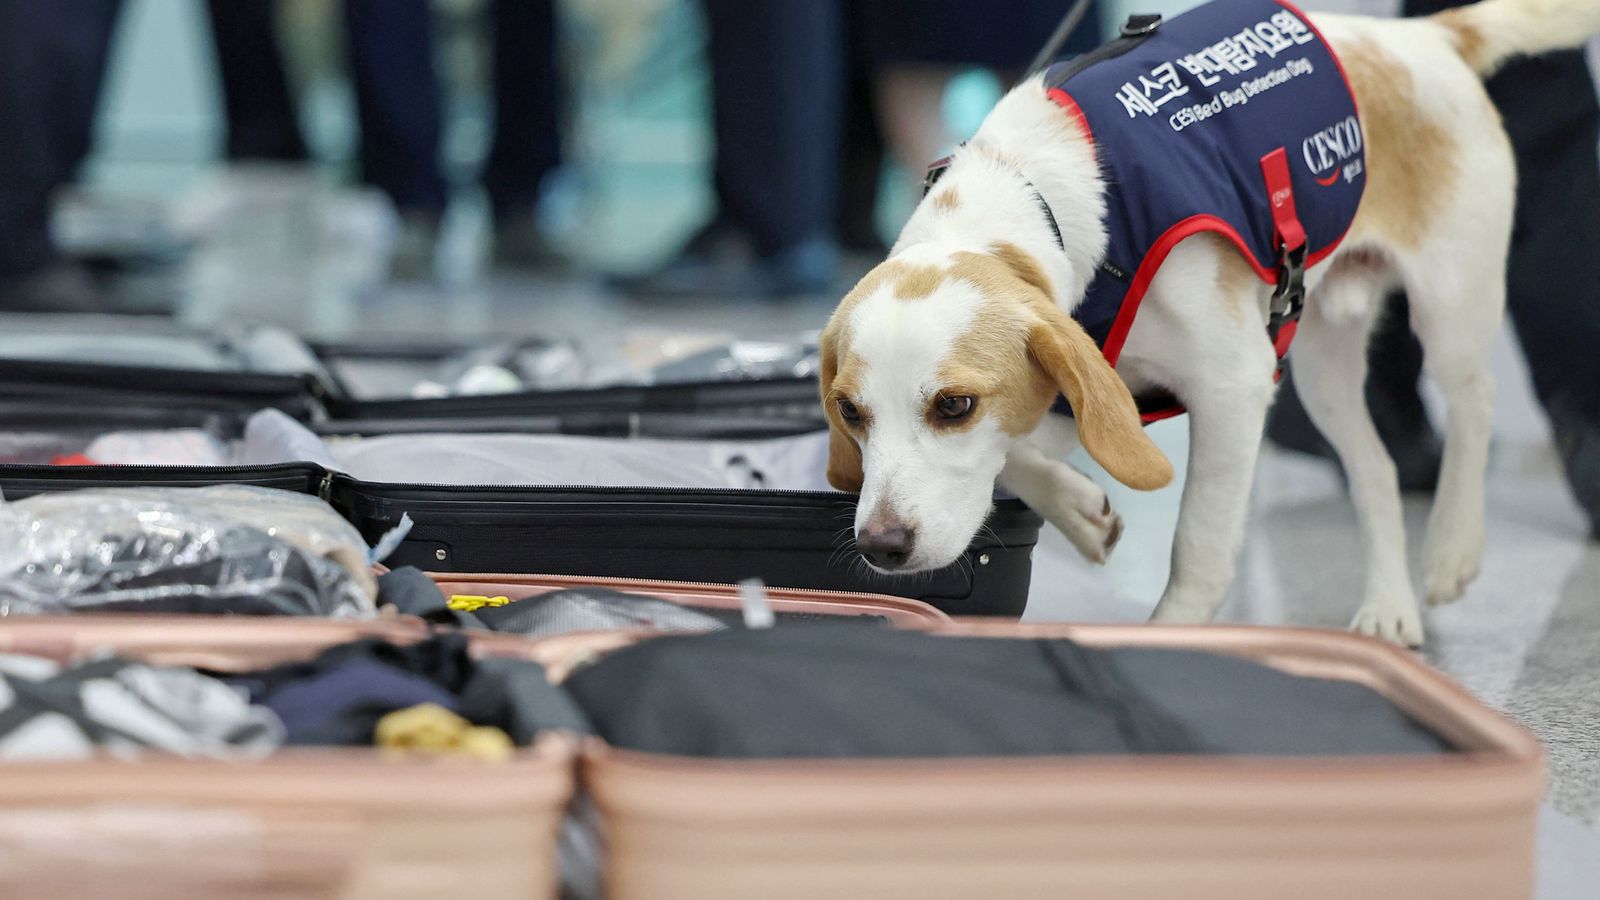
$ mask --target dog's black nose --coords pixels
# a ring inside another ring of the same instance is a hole
[[[892,570],[905,566],[914,547],[915,533],[914,529],[896,520],[887,522],[872,521],[865,526],[857,538],[857,547],[864,558],[879,569]]]

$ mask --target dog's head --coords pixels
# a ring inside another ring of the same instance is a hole
[[[858,548],[880,570],[911,572],[948,566],[967,548],[989,514],[993,487],[1012,442],[1034,430],[1060,393],[1072,406],[1084,448],[1116,479],[1139,490],[1167,485],[1173,474],[1171,464],[1145,434],[1131,393],[1084,330],[1055,303],[1047,276],[1027,253],[1003,243],[985,252],[961,252],[933,258],[907,253],[891,258],[868,274],[840,304],[821,337],[821,392],[831,434],[828,479],[836,489],[861,493],[855,523]]]

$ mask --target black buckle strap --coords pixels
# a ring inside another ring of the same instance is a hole
[[[1299,320],[1303,309],[1306,293],[1304,282],[1306,255],[1306,243],[1292,249],[1286,248],[1281,251],[1281,261],[1278,282],[1270,301],[1268,330],[1269,336],[1274,342],[1285,325]]]

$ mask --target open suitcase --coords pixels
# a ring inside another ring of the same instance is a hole
[[[868,760],[691,758],[613,749],[597,741],[584,749],[582,782],[601,814],[609,846],[605,869],[608,898],[654,900],[736,898],[1060,897],[1177,898],[1526,898],[1532,895],[1535,817],[1542,786],[1541,750],[1535,740],[1402,650],[1347,634],[1276,629],[980,624],[967,622],[936,629],[936,633],[1017,638],[1067,637],[1089,647],[1165,647],[1239,656],[1297,675],[1356,682],[1373,689],[1458,751],[1435,756],[1321,757],[1093,756]],[[564,648],[574,656],[598,652],[576,640]]]
[[[371,900],[457,896],[554,898],[556,891],[555,837],[572,790],[572,741],[554,733],[499,764],[453,759],[384,758],[377,750],[351,748],[287,749],[255,762],[200,761],[148,755],[136,761],[105,759],[77,762],[6,762],[0,766],[0,897],[51,900],[64,897],[215,898],[317,897]],[[309,657],[328,646],[372,635],[403,643],[425,636],[422,624],[172,617],[9,618],[0,623],[0,650],[67,659],[100,650],[154,663],[240,671]],[[529,655],[528,642],[486,641],[480,653]]]
[[[754,577],[773,587],[886,594],[920,599],[950,614],[1020,616],[1027,602],[1032,552],[1043,520],[1018,500],[1000,500],[988,527],[955,565],[910,579],[878,575],[851,557],[843,539],[854,498],[833,492],[721,489],[582,487],[499,487],[372,483],[337,474],[307,463],[256,467],[0,466],[0,492],[12,500],[40,492],[102,487],[249,484],[320,496],[360,529],[370,543],[409,516],[414,525],[387,563],[438,572],[509,572],[731,583]]]
[[[572,792],[576,742],[552,733],[504,763],[390,757],[362,748],[281,748],[262,761],[184,760],[149,752],[137,760],[0,763],[0,897],[17,898],[93,897],[205,898],[224,897],[432,898],[440,896],[555,897],[556,833]],[[16,617],[0,621],[0,651],[72,660],[104,651],[155,665],[188,665],[223,671],[242,671],[311,657],[324,648],[365,636],[406,644],[430,633],[418,619],[405,618],[357,623],[285,618],[252,619],[161,616]],[[732,586],[540,576],[435,575],[446,593],[506,594],[517,600],[561,589],[603,588],[647,595],[699,610],[737,611],[740,595]],[[881,596],[769,591],[767,601],[779,620],[869,620],[889,627],[922,629],[950,624],[948,617],[917,601]],[[508,635],[472,632],[472,648],[478,656],[533,659],[558,675],[574,652],[639,640],[641,631],[575,633],[532,641]]]
[[[322,433],[367,435],[430,432],[483,432],[487,431],[578,434],[623,437],[754,439],[807,433],[825,428],[815,378],[787,378],[744,382],[707,382],[561,389],[520,393],[426,399],[354,400],[342,397],[329,402],[329,419],[316,425]]]
[[[247,413],[275,407],[303,419],[320,414],[322,401],[340,391],[306,345],[285,331],[269,328],[210,331],[191,328],[157,317],[13,315],[0,318],[0,399],[4,400],[217,412]]]

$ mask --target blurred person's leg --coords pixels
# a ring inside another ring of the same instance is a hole
[[[535,267],[549,266],[561,261],[537,228],[535,215],[545,177],[562,163],[561,84],[556,45],[556,16],[554,0],[491,0],[492,86],[494,97],[494,136],[482,178],[495,223],[495,258],[500,264]]]
[[[1510,135],[1519,167],[1519,188],[1508,275],[1508,310],[1528,364],[1536,392],[1547,413],[1574,492],[1600,538],[1600,348],[1600,216],[1600,103],[1583,53],[1572,52],[1515,61],[1489,81],[1489,89]]]
[[[0,310],[85,311],[103,309],[106,301],[83,270],[61,261],[49,233],[50,200],[55,191],[75,178],[90,149],[94,119],[121,0],[8,0],[0,4],[0,167]]]
[[[448,187],[441,168],[440,152],[442,129],[441,92],[436,69],[432,13],[429,0],[345,0],[346,35],[357,108],[360,137],[359,163],[361,179],[387,193],[402,217],[402,231],[393,266],[396,276],[425,276],[431,269],[439,222],[448,201]]]
[[[719,208],[716,221],[692,240],[681,256],[654,273],[623,282],[624,288],[641,295],[790,295],[830,290],[839,264],[832,234],[837,197],[844,67],[840,0],[703,0],[708,22],[716,157],[714,179]],[[749,239],[753,257],[726,252],[730,231]]]
[[[281,53],[276,24],[277,0],[208,0],[209,19],[217,57],[227,130],[225,157],[230,160],[304,161],[308,156],[291,96]]]
[[[876,86],[882,126],[896,159],[908,176],[920,184],[927,167],[949,151],[950,140],[943,117],[943,100],[950,82],[958,70],[949,67],[925,64],[899,64],[888,67],[879,77]]]
[[[979,68],[991,70],[1011,85],[1055,30],[1071,3],[1047,3],[1036,0],[859,0],[868,56],[876,75],[876,89],[881,126],[897,161],[919,185],[927,166],[949,151],[951,140],[943,117],[943,101],[950,82],[962,69]],[[1085,52],[1101,44],[1099,5],[1093,5],[1059,52],[1063,56]]]
[[[877,209],[886,148],[881,130],[858,4],[847,4],[841,23],[844,30],[843,46],[846,54],[846,71],[839,168],[839,196],[835,216],[835,232],[842,249],[859,257],[852,265],[876,265],[887,252],[887,245],[877,225]]]

